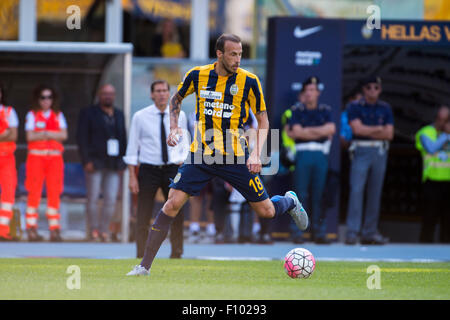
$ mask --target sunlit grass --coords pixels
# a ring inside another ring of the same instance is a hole
[[[259,300],[276,299],[288,300],[309,299],[450,299],[450,263],[331,262],[327,261],[317,261],[316,270],[309,279],[291,279],[285,274],[282,261],[221,261],[178,259],[155,259],[150,277],[126,277],[125,274],[140,261],[136,259],[120,260],[75,259],[30,258],[32,259],[0,259],[0,299],[184,299],[193,300],[214,299],[238,300],[255,299]],[[366,269],[371,265],[377,265],[380,269],[380,289],[369,290],[366,283],[370,275]],[[80,289],[68,289],[66,284],[71,274],[67,274],[67,268],[73,264],[80,267]]]

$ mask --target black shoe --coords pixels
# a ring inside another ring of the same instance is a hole
[[[357,243],[357,238],[355,237],[347,237],[345,241],[345,244],[348,245],[356,245]]]
[[[314,242],[317,244],[323,244],[327,245],[331,244],[331,242],[328,238],[324,237],[317,237],[319,238],[315,238]]]
[[[293,239],[293,243],[296,244],[303,244],[304,242],[303,238],[301,237],[297,237]]]
[[[50,241],[53,242],[61,242],[63,241],[60,234],[60,230],[58,229],[54,229],[56,230],[51,230],[50,233]]]
[[[380,234],[376,234],[372,237],[366,238],[362,238],[360,242],[365,245],[383,245],[388,243],[389,241],[389,239],[385,237]]]
[[[27,229],[27,235],[28,241],[33,242],[38,242],[43,241],[43,237],[37,233],[37,229],[35,228],[29,228],[31,229]]]

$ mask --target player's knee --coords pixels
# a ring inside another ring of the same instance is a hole
[[[268,204],[258,208],[257,213],[259,217],[264,218],[273,218],[275,215],[275,211],[274,207],[269,204]]]
[[[169,197],[169,198],[164,205],[163,208],[164,213],[169,216],[174,217],[177,215],[183,205],[183,201],[174,197]]]

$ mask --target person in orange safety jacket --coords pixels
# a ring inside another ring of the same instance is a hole
[[[67,139],[67,124],[64,115],[59,109],[56,93],[53,89],[47,86],[41,85],[33,91],[33,102],[32,109],[27,113],[26,118],[25,128],[28,145],[28,153],[26,162],[25,187],[28,191],[28,195],[26,213],[26,228],[29,241],[39,241],[43,238],[37,233],[38,225],[38,210],[44,181],[46,182],[47,200],[47,205],[46,216],[48,221],[50,233],[50,241],[57,242],[63,241],[60,234],[60,214],[59,210],[60,202],[60,196],[63,190],[64,172],[63,152],[64,148],[62,142]]]
[[[14,109],[10,106],[5,105],[5,92],[3,87],[0,83],[0,191],[0,241],[9,241],[13,240],[10,234],[10,222],[13,215],[13,207],[15,200],[15,191],[17,184],[17,175],[15,157],[14,153],[16,148],[17,130],[19,123],[17,115]]]

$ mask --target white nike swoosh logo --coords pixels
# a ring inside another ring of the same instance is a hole
[[[321,30],[322,30],[322,26],[318,26],[302,30],[300,26],[297,26],[294,30],[294,36],[297,38],[302,38],[308,36]]]

